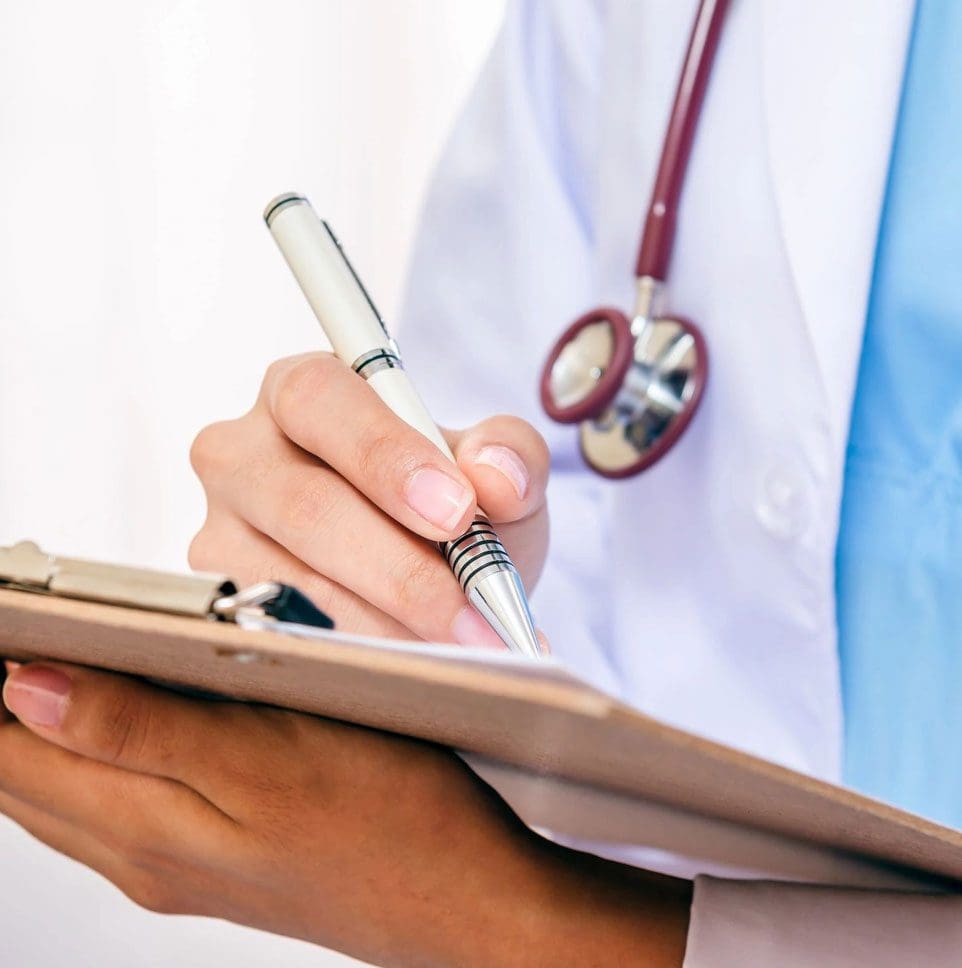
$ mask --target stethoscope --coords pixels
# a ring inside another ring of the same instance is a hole
[[[686,319],[662,314],[660,304],[673,242],[678,204],[692,142],[729,0],[701,0],[679,80],[640,244],[635,271],[637,296],[632,320],[617,308],[600,307],[583,314],[562,334],[547,359],[541,377],[541,401],[549,417],[563,424],[579,423],[579,445],[587,464],[604,477],[623,478],[643,471],[664,456],[687,428],[703,396],[708,370],[707,346],[698,326]]]

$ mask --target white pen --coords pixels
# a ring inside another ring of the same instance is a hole
[[[398,348],[329,225],[317,216],[306,197],[292,192],[274,198],[264,210],[264,220],[338,357],[364,379],[395,414],[434,443],[454,463],[454,455],[421,400],[402,365]],[[465,535],[439,545],[467,598],[511,650],[534,658],[542,654],[520,575],[489,521],[481,510]]]

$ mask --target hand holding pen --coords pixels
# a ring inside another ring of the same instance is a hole
[[[305,197],[293,192],[274,198],[265,209],[264,220],[338,358],[364,380],[388,408],[454,463],[455,455],[426,408],[405,369],[398,347],[329,224],[318,217]],[[522,578],[487,514],[479,507],[467,527],[438,545],[469,602],[511,651],[530,657],[538,657],[543,650],[535,629]],[[452,491],[448,484],[449,517],[434,523],[453,524],[469,497],[465,491]],[[509,451],[502,452],[502,470],[512,463]],[[417,475],[409,482],[410,495],[417,492]],[[524,468],[514,459],[515,470]]]
[[[497,416],[463,432],[443,431],[453,462],[432,442],[391,411],[366,382],[331,353],[312,353],[275,362],[268,370],[254,407],[239,419],[210,425],[196,439],[191,458],[207,494],[209,516],[191,546],[190,563],[196,569],[229,572],[245,584],[270,577],[298,586],[336,619],[340,630],[361,634],[504,647],[490,626],[470,604],[436,543],[454,540],[468,530],[480,504],[497,531],[529,591],[534,586],[544,560],[549,529],[545,495],[549,453],[540,435],[521,419]]]

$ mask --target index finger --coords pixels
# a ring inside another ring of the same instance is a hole
[[[428,539],[441,541],[462,535],[474,517],[476,497],[470,481],[433,442],[392,412],[360,376],[331,354],[317,353],[282,361],[269,369],[262,395],[277,426],[291,441],[324,461],[386,513],[408,529]]]

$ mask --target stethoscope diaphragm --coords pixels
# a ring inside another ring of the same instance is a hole
[[[648,318],[637,316],[631,324],[620,310],[604,307],[585,313],[558,339],[543,368],[540,388],[542,405],[551,418],[563,424],[579,423],[579,445],[586,462],[598,473],[611,479],[635,475],[659,460],[681,436],[697,409],[706,384],[708,368],[707,346],[700,329],[688,320],[670,317]]]

